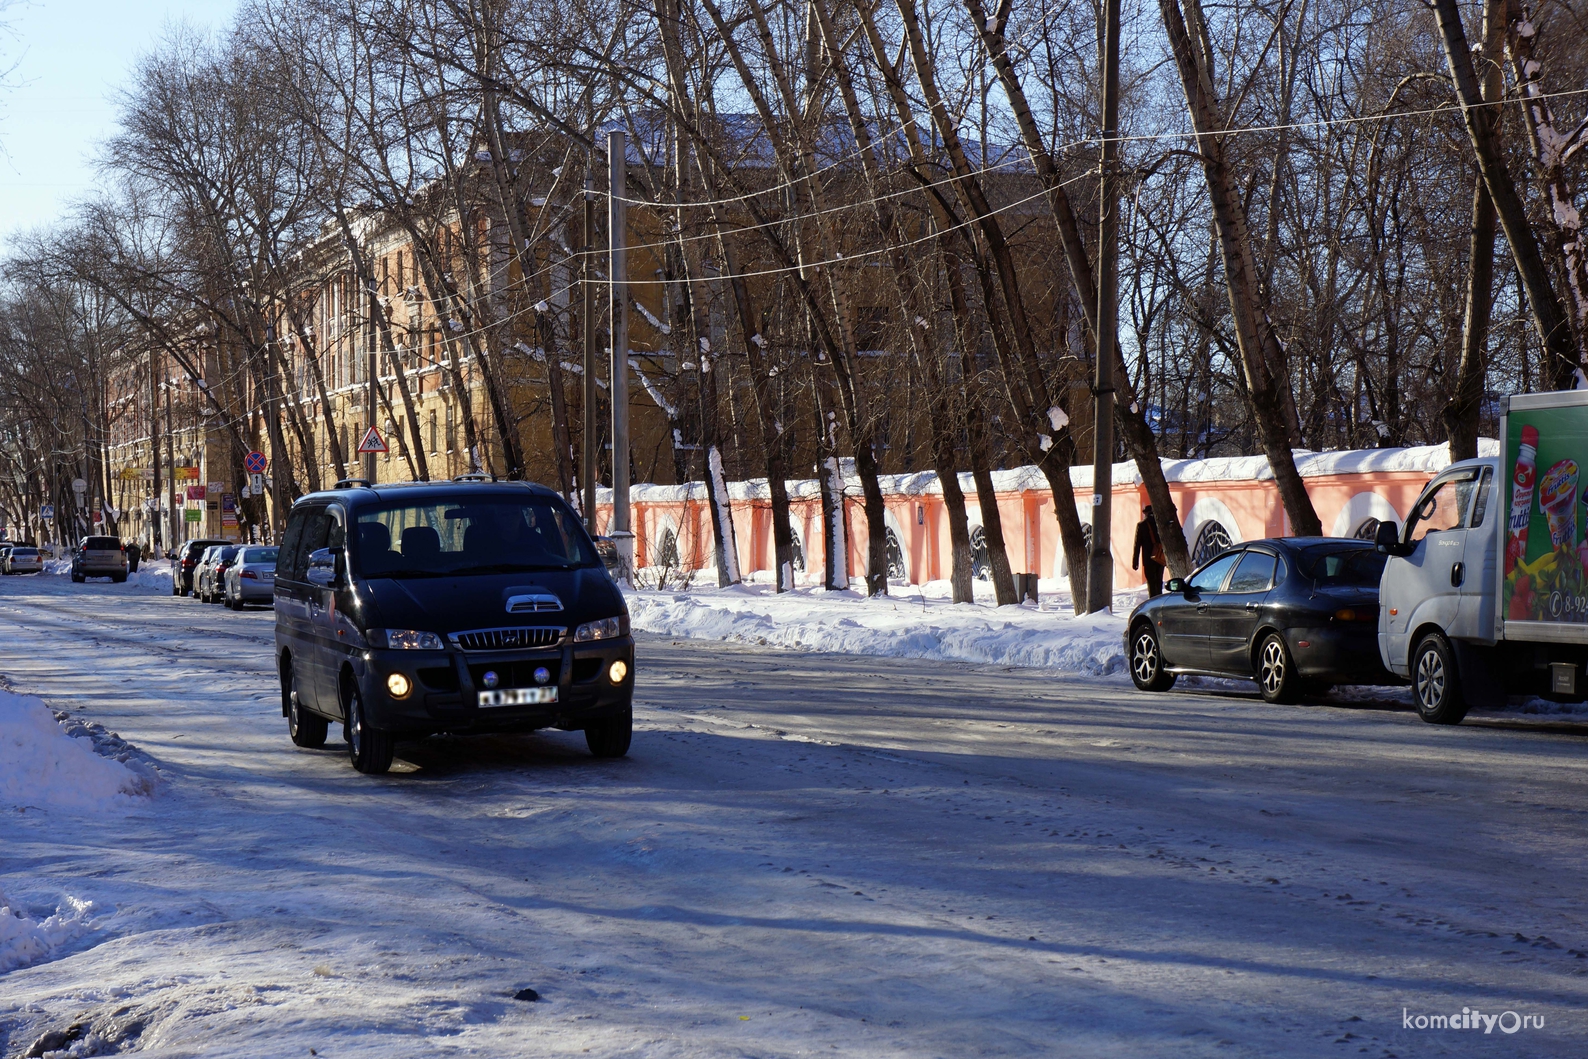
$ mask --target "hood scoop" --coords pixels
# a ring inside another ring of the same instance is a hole
[[[510,614],[545,613],[561,612],[563,608],[560,598],[548,592],[540,591],[533,591],[509,595],[506,600],[506,612]]]

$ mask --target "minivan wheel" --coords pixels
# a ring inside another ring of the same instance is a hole
[[[1172,687],[1176,680],[1176,674],[1167,672],[1157,636],[1149,624],[1141,623],[1133,632],[1131,641],[1130,670],[1133,682],[1138,689],[1146,691],[1165,691]]]
[[[1257,677],[1262,696],[1266,702],[1280,704],[1294,703],[1300,696],[1302,683],[1295,671],[1293,660],[1283,639],[1278,633],[1269,633],[1263,640],[1259,649]]]
[[[365,774],[383,774],[389,770],[394,756],[394,741],[390,733],[375,729],[368,723],[361,694],[355,684],[348,687],[347,718],[346,728],[350,759],[355,770]]]
[[[625,756],[630,748],[632,736],[632,706],[625,708],[621,714],[585,729],[587,745],[592,755],[598,758],[617,758]]]
[[[281,681],[283,704],[289,723],[289,734],[293,743],[300,748],[313,749],[322,749],[327,739],[328,723],[326,719],[303,709],[299,704],[295,689],[292,665],[288,662],[282,666]]]
[[[1459,689],[1459,679],[1452,648],[1446,639],[1438,633],[1431,633],[1420,640],[1412,656],[1412,677],[1414,700],[1419,716],[1427,722],[1437,724],[1459,724],[1465,716],[1468,707]]]

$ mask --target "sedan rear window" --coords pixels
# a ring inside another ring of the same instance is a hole
[[[29,558],[37,556],[37,550],[32,548],[16,548],[11,551],[12,557],[23,558]]]
[[[119,538],[109,537],[90,537],[85,539],[84,548],[91,550],[120,550],[121,544]]]
[[[546,498],[476,495],[359,510],[351,551],[356,570],[364,577],[411,577],[501,573],[595,566],[600,562],[576,517],[569,509]]]
[[[275,547],[260,547],[258,548],[249,548],[244,551],[241,561],[244,564],[275,564],[278,559],[279,549]]]
[[[1388,556],[1369,548],[1320,545],[1302,550],[1299,555],[1298,568],[1301,573],[1321,585],[1336,585],[1370,587],[1378,587]]]

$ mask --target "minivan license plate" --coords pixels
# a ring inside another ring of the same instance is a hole
[[[546,704],[557,702],[557,687],[547,687],[525,688],[493,691],[479,691],[478,696],[478,705],[482,707]]]

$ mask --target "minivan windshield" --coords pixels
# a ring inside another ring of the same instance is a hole
[[[1300,550],[1298,566],[1300,572],[1320,585],[1333,585],[1363,587],[1378,587],[1388,557],[1370,548],[1321,545]]]
[[[383,505],[359,510],[350,549],[353,569],[362,577],[425,577],[568,569],[599,565],[599,560],[571,510],[544,497],[506,497],[498,495],[464,496],[411,503]]]

